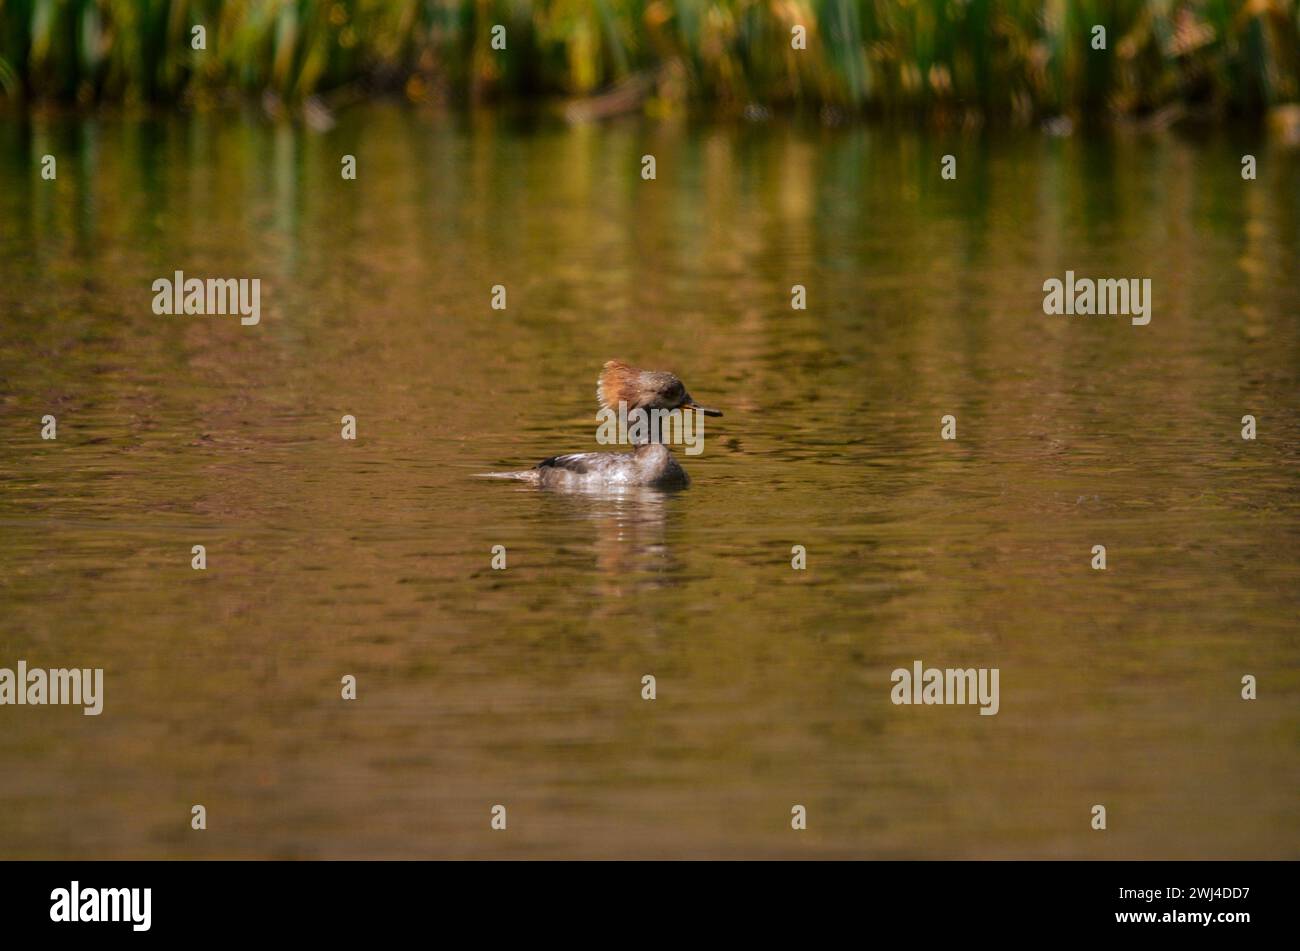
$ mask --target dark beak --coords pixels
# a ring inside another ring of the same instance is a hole
[[[696,409],[707,416],[721,417],[723,415],[722,411],[715,409],[702,406],[694,401],[692,397],[687,397],[683,403],[682,408]]]

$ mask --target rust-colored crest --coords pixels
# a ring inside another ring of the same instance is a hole
[[[627,403],[629,407],[636,406],[636,381],[642,371],[621,361],[613,360],[605,362],[597,382],[597,399],[601,407],[616,410],[621,401]]]

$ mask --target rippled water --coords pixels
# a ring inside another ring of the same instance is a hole
[[[1300,289],[1300,159],[1246,133],[933,136],[880,128],[617,123],[582,127],[477,114],[459,120],[364,106],[321,135],[249,118],[0,122],[0,665],[104,667],[106,711],[0,706],[0,857],[844,856],[879,857],[1300,857],[1300,565]],[[584,497],[471,478],[595,446],[594,376],[609,357],[677,371],[699,401],[719,407],[686,491]],[[1001,711],[891,705],[890,672],[914,662],[1001,669]],[[262,321],[153,315],[151,281],[180,269],[190,276],[261,277]],[[1150,277],[1153,321],[1044,316],[1041,285],[1069,269],[1093,277]],[[958,181],[939,180],[939,156],[958,155]],[[1259,181],[1239,179],[1245,151],[1259,156]],[[495,803],[508,805],[508,832],[488,829]],[[1239,699],[1242,675],[1259,677],[1259,700]],[[358,156],[358,180],[340,179],[341,154]],[[790,830],[791,805],[808,807],[808,831]],[[1108,806],[1108,831],[1089,829],[1094,803]],[[208,831],[190,831],[193,803],[207,806]],[[357,676],[359,700],[340,700],[340,677]],[[58,156],[57,181],[38,178],[44,153]],[[657,181],[639,179],[642,154],[657,155]],[[339,438],[343,413],[358,418],[356,443]],[[793,283],[807,285],[808,310],[790,309]],[[44,414],[58,417],[58,440],[39,439]],[[942,415],[957,417],[958,440],[939,439]],[[489,308],[491,285],[506,285],[508,309]],[[192,545],[207,546],[208,570],[190,569]],[[1108,570],[1090,570],[1094,544],[1107,546]],[[1245,413],[1258,417],[1259,439],[1240,439]],[[807,547],[807,571],[791,570],[791,546]],[[643,674],[657,677],[657,700],[640,699]],[[491,569],[492,546],[506,546],[508,569]]]

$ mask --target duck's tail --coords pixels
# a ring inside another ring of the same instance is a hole
[[[532,483],[536,483],[539,478],[539,471],[535,469],[517,471],[481,473],[475,475],[480,478],[507,479]]]

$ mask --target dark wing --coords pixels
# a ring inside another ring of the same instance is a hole
[[[604,455],[600,453],[578,453],[555,456],[545,459],[538,463],[534,468],[540,469],[547,468],[563,469],[578,473],[586,473],[592,471],[591,464],[596,456]]]

